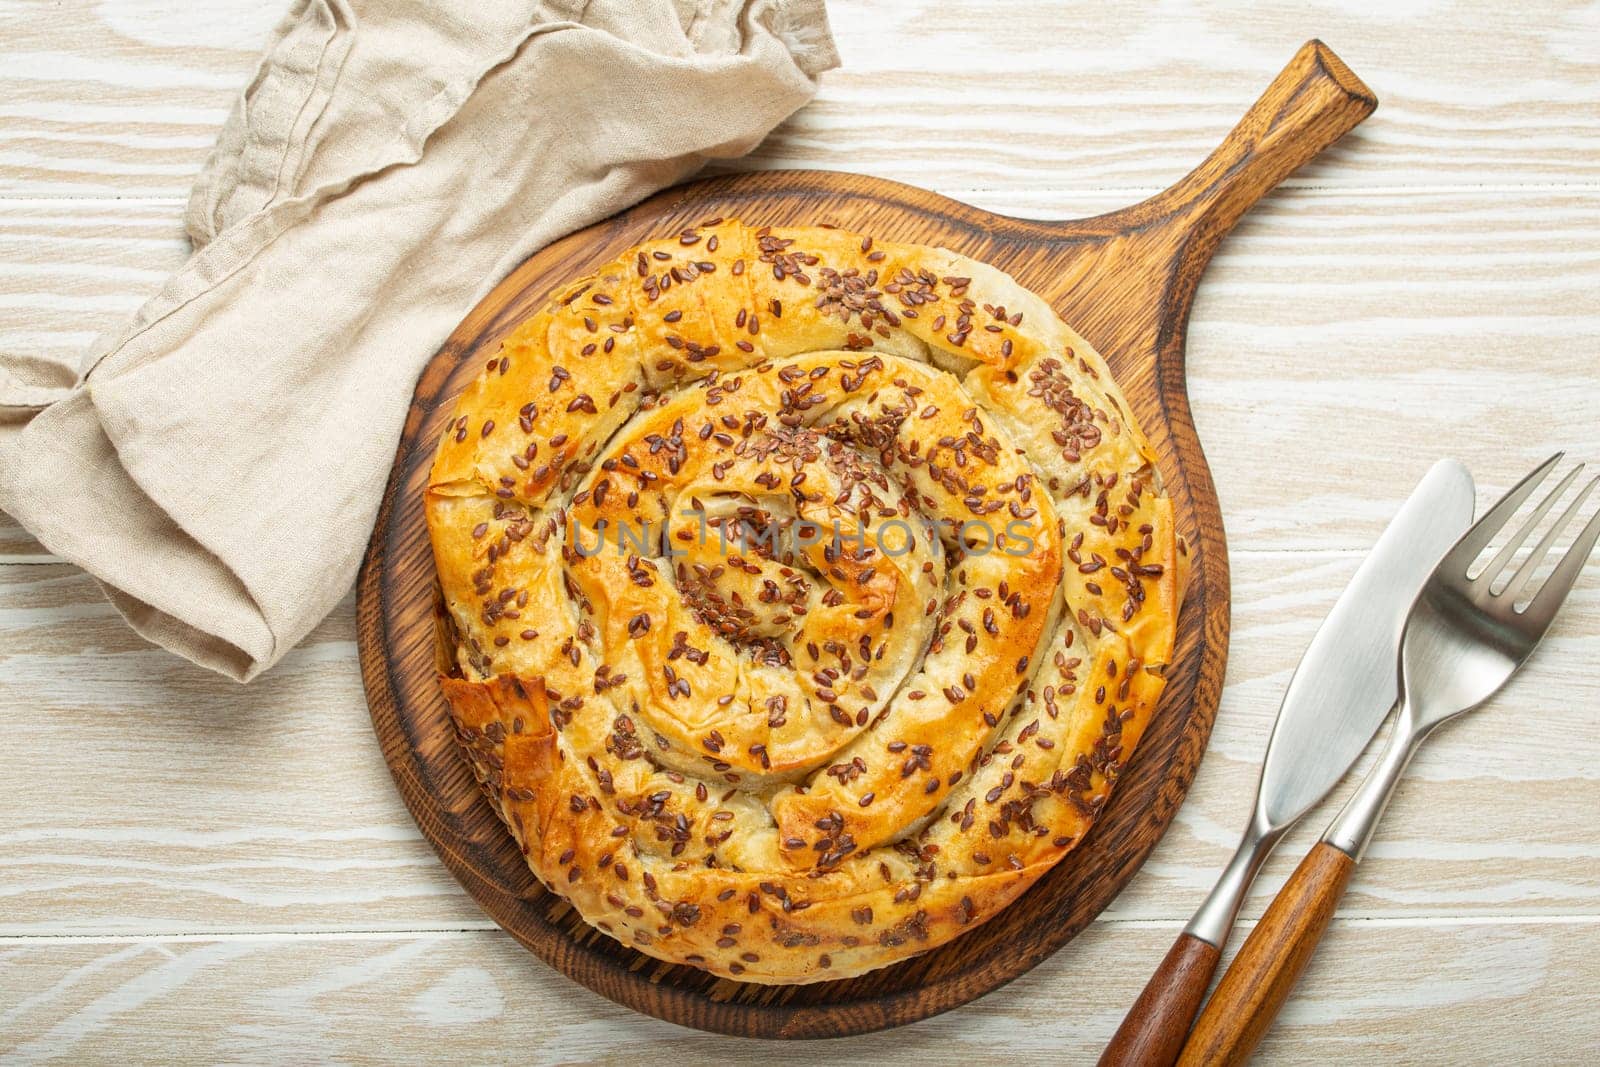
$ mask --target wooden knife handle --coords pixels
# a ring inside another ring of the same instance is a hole
[[[1099,1059],[1099,1067],[1169,1067],[1177,1059],[1220,957],[1220,948],[1186,932],[1179,936],[1146,985]]]
[[[1320,841],[1291,875],[1235,957],[1200,1016],[1178,1061],[1180,1065],[1233,1065],[1245,1063],[1270,1026],[1308,962],[1329,923],[1356,864],[1349,854]]]

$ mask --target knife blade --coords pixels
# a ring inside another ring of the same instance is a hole
[[[1472,524],[1473,476],[1454,459],[1441,459],[1427,473],[1386,529],[1339,597],[1293,672],[1269,740],[1256,793],[1256,814],[1268,827],[1287,827],[1300,819],[1335,786],[1373,737],[1399,695],[1394,672],[1407,615],[1434,566]]]
[[[1435,565],[1471,524],[1475,493],[1471,475],[1460,463],[1447,459],[1434,464],[1390,522],[1314,636],[1289,682],[1267,746],[1250,821],[1235,853],[1212,890],[1144,990],[1100,1059],[1101,1064],[1168,1065],[1175,1061],[1250,884],[1269,852],[1286,831],[1330,791],[1366,747],[1397,700],[1397,654],[1409,608]]]
[[[1431,468],[1384,531],[1312,639],[1288,685],[1266,749],[1251,822],[1239,851],[1260,851],[1254,867],[1266,856],[1251,838],[1270,838],[1266,849],[1333,788],[1366,747],[1397,699],[1396,665],[1401,638],[1410,607],[1436,563],[1472,523],[1475,493],[1470,473],[1456,461],[1445,458]],[[1186,929],[1220,947],[1237,912],[1243,886],[1234,900],[1207,900]]]

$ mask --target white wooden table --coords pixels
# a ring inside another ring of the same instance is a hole
[[[838,3],[830,4],[845,67],[744,165],[838,167],[908,180],[1001,212],[1061,217],[1118,207],[1166,184],[1200,159],[1307,36],[1323,36],[1381,96],[1376,116],[1255,211],[1222,250],[1195,305],[1189,357],[1194,410],[1214,468],[1233,550],[1235,617],[1228,682],[1210,750],[1178,820],[1128,889],[1087,932],[1025,978],[978,1003],[898,1032],[800,1047],[718,1039],[635,1015],[568,982],[487,922],[414,830],[373,743],[357,672],[351,599],[260,682],[241,688],[146,645],[123,626],[87,576],[0,522],[0,1048],[17,1061],[184,1060],[741,1061],[979,1062],[1001,1047],[1014,1062],[1090,1061],[1232,848],[1281,690],[1308,637],[1393,509],[1434,457],[1456,455],[1475,471],[1485,500],[1558,446],[1600,460],[1600,8],[1409,1],[1254,4]],[[1600,1036],[1600,568],[1594,564],[1534,665],[1486,710],[1437,736],[1415,764],[1322,949],[1260,1056],[1271,1063],[1594,1062]],[[0,346],[45,356],[70,355],[128,314],[187,253],[179,218],[188,188],[280,5],[253,0],[0,0]],[[1332,802],[1280,848],[1245,907],[1248,927],[1332,813]]]

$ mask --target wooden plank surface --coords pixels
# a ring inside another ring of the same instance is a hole
[[[47,562],[53,562],[54,558],[24,529],[9,516],[0,511],[0,565]]]
[[[1039,3],[888,4],[831,2],[845,68],[826,77],[822,95],[738,166],[828,166],[913,181],[994,211],[1065,218],[1121,206],[1195,164],[1306,35],[1323,36],[1381,96],[1378,115],[1245,220],[1202,284],[1190,332],[1191,397],[1217,480],[1234,555],[1234,640],[1221,716],[1190,799],[1146,867],[1099,923],[1039,970],[976,1005],[895,1034],[796,1050],[713,1039],[632,1015],[560,978],[488,926],[414,831],[373,745],[354,664],[353,608],[349,600],[277,669],[247,688],[203,673],[134,637],[85,577],[0,516],[0,723],[13,739],[0,809],[0,1051],[20,1060],[525,1058],[547,1062],[678,1056],[739,1062],[846,1054],[880,1061],[966,1062],[1006,1045],[1019,1062],[1090,1061],[1231,849],[1282,688],[1305,642],[1391,511],[1432,458],[1451,453],[1473,468],[1485,499],[1557,446],[1600,459],[1600,119],[1600,24],[1591,5],[1379,4],[1120,6],[1113,12]],[[1301,991],[1264,1047],[1261,1062],[1578,1062],[1600,1042],[1600,1021],[1585,1002],[1600,981],[1600,687],[1600,568],[1592,563],[1573,605],[1531,668],[1493,706],[1439,734],[1415,763]],[[96,334],[116,326],[184,256],[182,202],[234,94],[249,76],[278,4],[0,0],[0,347],[69,370]],[[1331,801],[1270,860],[1244,911],[1256,917],[1334,809]]]
[[[349,598],[280,667],[244,688],[152,648],[127,629],[82,572],[60,565],[0,568],[0,705],[30,739],[0,798],[0,935],[390,930],[487,925],[418,836],[394,791],[374,743],[352,662],[354,621]],[[1591,677],[1559,669],[1562,662],[1593,662],[1600,649],[1600,581],[1583,586],[1534,665],[1493,707],[1444,731],[1422,751],[1343,907],[1349,917],[1600,916],[1600,828],[1586,814],[1600,809],[1600,737]],[[1235,556],[1235,642],[1220,716],[1202,772],[1176,822],[1138,877],[1106,913],[1119,919],[1168,920],[1186,916],[1208,889],[1245,820],[1257,765],[1284,685],[1310,635],[1360,560],[1354,552],[1245,552]],[[1315,824],[1301,827],[1272,860],[1245,906],[1256,916],[1320,830]],[[85,736],[110,727],[118,742],[94,747],[94,774],[81,773]],[[1537,698],[1538,731],[1515,728],[1523,705]]]
[[[904,1029],[842,1040],[789,1045],[714,1037],[635,1014],[574,985],[498,934],[474,931],[288,937],[267,935],[191,939],[0,941],[0,982],[30,994],[0,1012],[17,1063],[69,1056],[73,1061],[318,1062],[718,1063],[736,1067],[832,1061],[965,1065],[973,1063],[1091,1063],[1145,978],[1129,960],[1160,958],[1177,924],[1101,922],[1029,974],[982,1001]],[[1576,1063],[1600,1040],[1600,1022],[1576,991],[1592,978],[1600,924],[1442,921],[1423,927],[1336,919],[1296,998],[1262,1046],[1258,1062],[1287,1065],[1370,1062],[1450,1065],[1487,1062]],[[1429,959],[1429,982],[1420,988],[1414,978],[1419,954]]]
[[[1199,291],[1190,330],[1189,381],[1196,421],[1218,484],[1233,550],[1361,547],[1370,544],[1428,464],[1442,454],[1454,455],[1475,471],[1484,503],[1556,448],[1600,458],[1600,388],[1595,388],[1596,325],[1600,320],[1600,194],[1597,190],[1280,191],[1253,210],[1224,245]],[[84,344],[120,323],[187,253],[177,209],[169,204],[88,201],[8,202],[0,198],[0,345],[74,367]],[[982,207],[1027,218],[1070,217],[1110,210],[1137,194],[1026,189],[986,190],[936,185],[937,191]],[[18,540],[0,520],[0,553]]]
[[[1237,0],[1186,5],[1129,3],[1112,12],[1044,2],[836,0],[828,5],[844,67],[829,75],[819,100],[783,125],[743,166],[809,166],[862,171],[925,185],[932,173],[945,183],[982,188],[1048,185],[1076,189],[1161,188],[1205,154],[1306,36],[1319,36],[1371,82],[1383,102],[1382,118],[1295,181],[1319,187],[1582,183],[1600,182],[1600,124],[1593,105],[1600,87],[1594,9],[1581,4],[1494,5],[1483,2],[1258,4]],[[248,77],[280,6],[228,0],[198,16],[190,0],[129,0],[105,5],[9,0],[0,9],[8,59],[0,72],[0,196],[185,196],[234,93]]]

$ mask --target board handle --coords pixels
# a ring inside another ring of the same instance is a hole
[[[1144,214],[1148,234],[1174,228],[1190,233],[1185,250],[1202,265],[1247,210],[1287,176],[1326,149],[1370,115],[1378,104],[1375,95],[1324,42],[1314,39],[1306,43],[1211,155],[1172,187],[1130,210]]]

